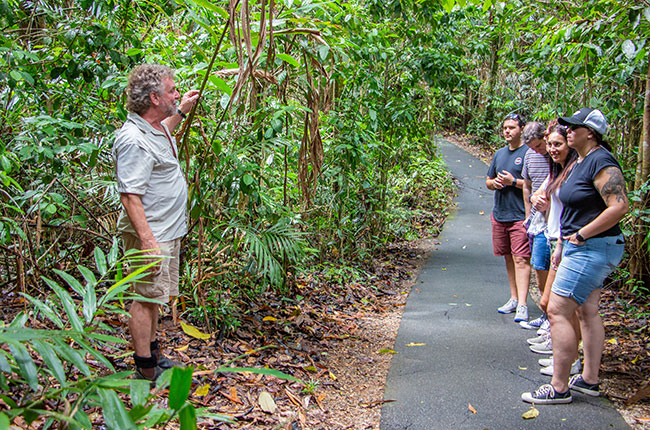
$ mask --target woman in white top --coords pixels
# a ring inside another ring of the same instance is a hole
[[[546,312],[552,285],[562,256],[561,226],[561,217],[563,206],[559,198],[560,185],[569,173],[578,155],[576,151],[568,146],[567,139],[568,129],[554,121],[549,126],[546,133],[547,151],[551,158],[549,162],[549,174],[538,190],[531,198],[531,202],[538,211],[546,212],[546,228],[544,233],[550,245],[552,255],[547,279],[540,303],[540,307]],[[537,338],[529,340],[532,349],[536,352],[534,348],[540,349],[540,345],[551,353],[552,345],[550,338],[550,324],[546,324],[541,328],[545,331]],[[553,358],[539,359],[541,366],[540,373],[549,376],[553,376]],[[576,358],[571,368],[571,374],[579,373],[581,366],[579,357]],[[573,319],[573,325],[580,340],[580,326],[576,315]]]

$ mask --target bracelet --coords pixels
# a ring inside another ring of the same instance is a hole
[[[576,232],[576,239],[581,242],[585,242],[587,240],[578,232]]]
[[[181,111],[180,108],[177,108],[177,114],[180,115],[183,120],[187,118],[186,114]]]

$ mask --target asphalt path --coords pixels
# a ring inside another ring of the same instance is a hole
[[[605,397],[592,398],[579,393],[573,393],[573,403],[566,405],[536,405],[539,417],[526,421],[521,417],[532,405],[520,401],[520,395],[550,381],[549,377],[540,374],[537,360],[543,357],[528,350],[526,339],[535,335],[534,331],[523,329],[513,322],[514,314],[502,315],[495,310],[509,298],[509,290],[503,257],[492,256],[490,217],[494,194],[485,187],[486,164],[449,142],[438,141],[439,151],[458,182],[457,206],[449,217],[439,238],[440,243],[430,256],[408,298],[396,341],[384,397],[388,402],[382,407],[381,430],[411,429],[630,429],[622,417]],[[531,318],[538,317],[540,310],[529,300]]]

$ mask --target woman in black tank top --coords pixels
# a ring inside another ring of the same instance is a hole
[[[578,159],[561,186],[559,195],[564,207],[561,219],[561,227],[563,242],[563,254],[552,289],[548,310],[551,326],[554,369],[551,383],[544,385],[534,392],[521,394],[524,401],[540,404],[568,403],[572,401],[571,390],[594,396],[600,395],[598,374],[604,345],[604,329],[598,308],[602,285],[605,279],[616,267],[622,258],[624,243],[618,224],[629,208],[622,171],[603,139],[607,126],[605,116],[598,110],[583,108],[572,116],[559,118],[559,123],[569,127],[568,145],[578,153]],[[569,381],[570,367],[577,354],[577,334],[571,323],[572,314],[577,311],[583,338],[584,364],[583,373],[573,376]]]

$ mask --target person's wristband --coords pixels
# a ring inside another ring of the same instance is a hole
[[[177,108],[177,114],[180,115],[183,120],[185,120],[187,116],[186,115],[186,114],[181,111],[180,108]]]
[[[517,185],[517,178],[514,178],[512,185],[512,186],[516,187]]]
[[[581,242],[585,242],[587,240],[578,232],[576,232],[576,239]]]

